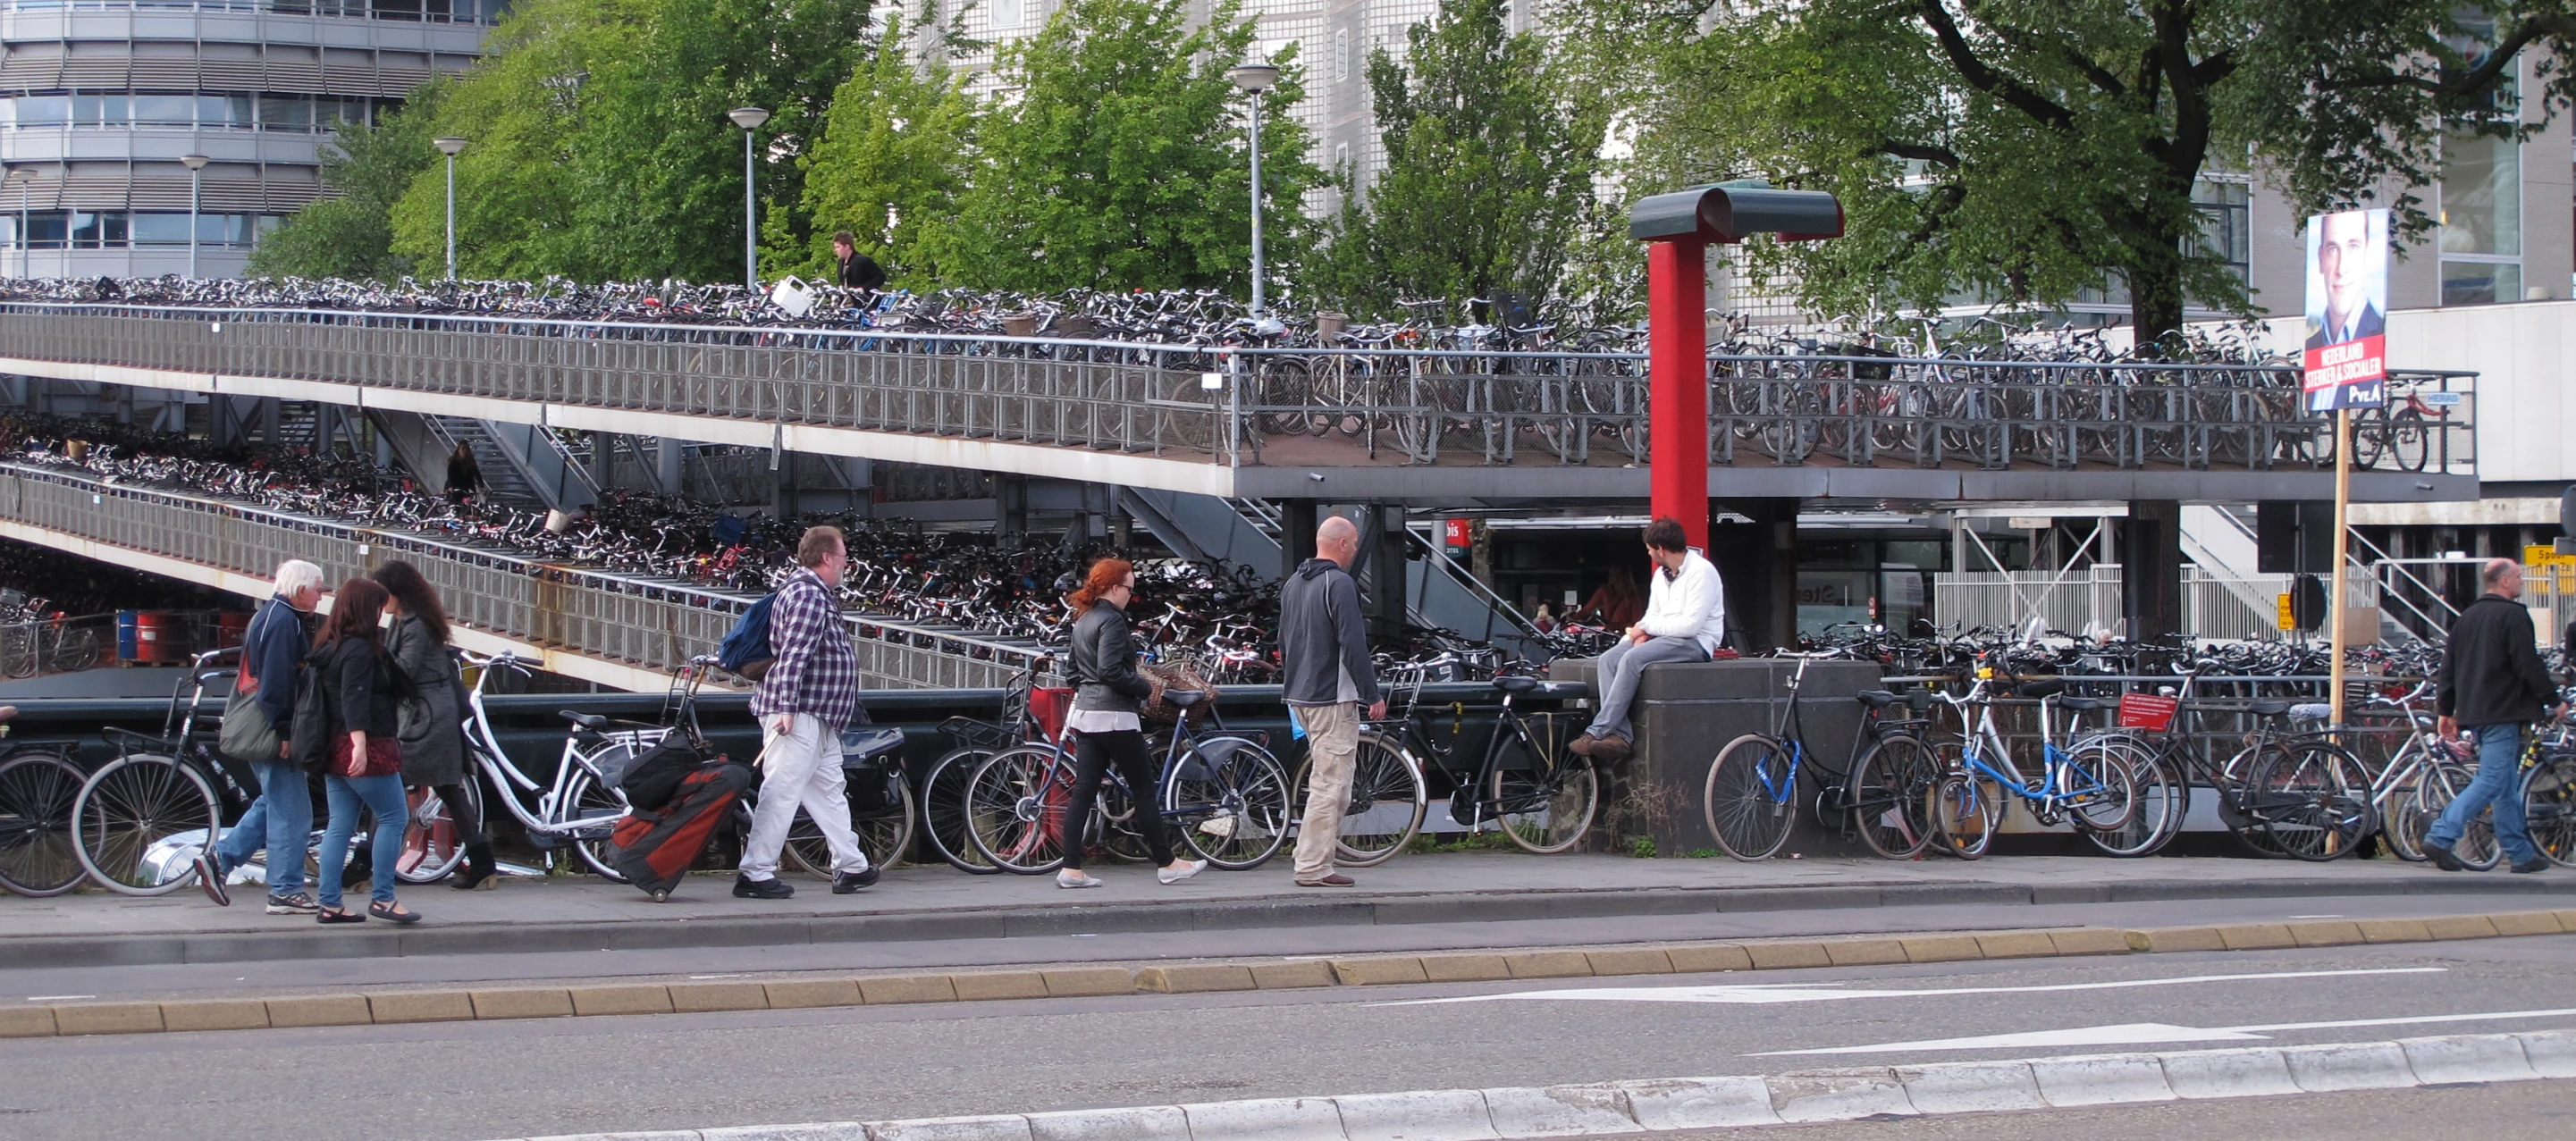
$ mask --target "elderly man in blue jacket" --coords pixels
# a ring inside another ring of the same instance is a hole
[[[268,915],[315,914],[316,904],[304,890],[304,857],[312,828],[313,806],[305,772],[288,757],[285,729],[291,725],[299,671],[310,645],[309,618],[323,594],[323,572],[313,563],[293,559],[278,566],[271,599],[262,605],[246,629],[237,689],[253,695],[257,706],[280,731],[281,745],[278,757],[236,759],[250,765],[261,787],[260,797],[215,847],[199,856],[200,885],[216,903],[230,904],[226,878],[264,847],[268,852]]]

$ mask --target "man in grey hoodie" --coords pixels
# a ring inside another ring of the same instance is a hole
[[[1351,520],[1337,515],[1322,521],[1316,535],[1317,556],[1302,563],[1282,586],[1279,636],[1284,698],[1306,733],[1311,761],[1307,805],[1294,858],[1296,884],[1308,887],[1348,887],[1355,881],[1333,870],[1337,839],[1350,796],[1362,705],[1371,719],[1384,718],[1386,707],[1377,687],[1357,585],[1347,571],[1357,554],[1359,534]]]

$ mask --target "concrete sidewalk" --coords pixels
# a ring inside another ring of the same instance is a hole
[[[1105,888],[1066,893],[1045,876],[967,876],[942,866],[895,869],[861,895],[836,896],[819,880],[798,880],[795,899],[775,902],[732,899],[730,873],[692,877],[670,902],[656,905],[633,888],[582,875],[512,880],[495,892],[457,893],[433,886],[406,889],[431,920],[408,930],[381,923],[319,929],[309,918],[265,916],[255,885],[237,892],[235,907],[216,908],[193,890],[147,901],[90,892],[43,900],[0,896],[0,968],[192,963],[1002,938],[1034,935],[1549,920],[1966,904],[2045,905],[2210,899],[2476,894],[2530,896],[2537,908],[2576,896],[2576,870],[2530,876],[2452,875],[2388,859],[2320,864],[2213,857],[2162,857],[2145,860],[2037,856],[1961,861],[1638,859],[1605,855],[1535,857],[1516,853],[1467,852],[1404,856],[1380,868],[1358,870],[1355,890],[1294,887],[1284,861],[1245,873],[1213,872],[1164,888],[1143,867],[1104,867]]]

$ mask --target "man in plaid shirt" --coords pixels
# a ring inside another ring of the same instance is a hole
[[[831,850],[834,894],[850,894],[877,881],[879,874],[861,850],[852,829],[841,762],[840,731],[860,717],[857,666],[849,629],[842,619],[835,592],[848,562],[843,534],[835,527],[813,527],[802,535],[795,556],[801,568],[777,589],[769,620],[769,641],[775,659],[755,689],[750,706],[763,731],[762,782],[733,894],[740,898],[783,899],[793,895],[793,888],[775,878],[780,856],[793,816],[800,805],[824,836]]]

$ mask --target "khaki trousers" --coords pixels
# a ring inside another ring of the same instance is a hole
[[[1306,807],[1294,856],[1294,877],[1301,882],[1313,882],[1333,873],[1339,829],[1350,799],[1361,710],[1355,702],[1319,706],[1299,705],[1293,710],[1306,731],[1310,762]]]

